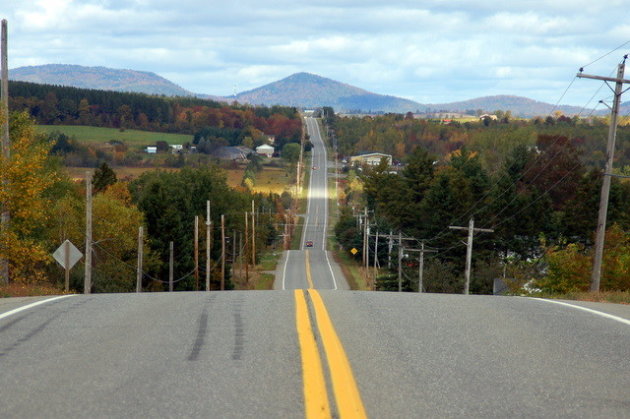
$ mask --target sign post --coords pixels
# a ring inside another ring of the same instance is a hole
[[[65,269],[65,291],[68,292],[69,288],[70,271],[73,266],[82,258],[83,254],[67,239],[61,246],[59,246],[53,254],[54,259]]]

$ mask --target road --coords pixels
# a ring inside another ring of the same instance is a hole
[[[314,288],[319,289],[347,290],[349,288],[340,268],[326,250],[328,227],[328,207],[329,203],[328,184],[328,160],[326,148],[322,138],[317,120],[311,117],[306,117],[306,126],[312,145],[312,161],[310,165],[306,164],[306,170],[310,170],[307,211],[304,217],[301,239],[301,249],[285,252],[278,266],[273,289],[279,290],[302,289]],[[307,247],[306,241],[312,242],[312,247]]]
[[[319,193],[312,193],[305,236],[314,241],[313,248],[290,252],[288,263],[282,266],[285,290],[87,295],[0,300],[0,418],[130,417],[295,418],[538,417],[617,418],[630,417],[630,306],[594,303],[564,303],[532,298],[342,291],[342,278],[326,260],[324,233],[309,218],[326,210],[315,202],[324,186],[315,174],[312,184],[321,185]],[[323,152],[318,163],[321,171],[326,164]]]

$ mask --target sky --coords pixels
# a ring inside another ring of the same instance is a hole
[[[610,98],[610,91],[595,80],[574,79],[579,68],[584,66],[584,73],[609,76],[630,49],[630,10],[626,0],[513,0],[507,1],[417,0],[0,0],[0,17],[7,19],[9,27],[9,68],[46,64],[77,64],[154,72],[193,92],[225,96],[257,87],[303,71],[313,73],[378,93],[403,97],[423,103],[445,103],[499,94],[523,96],[546,102],[584,106],[594,94],[597,100]]]

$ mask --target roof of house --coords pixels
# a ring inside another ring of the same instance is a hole
[[[268,150],[272,151],[275,150],[274,147],[266,144],[264,144],[257,147],[256,146],[256,151],[264,150]]]
[[[249,154],[254,153],[254,151],[246,147],[242,146],[230,147],[232,146],[226,146],[224,147],[220,147],[213,152],[212,155],[217,158],[222,159],[231,160],[246,159]]]

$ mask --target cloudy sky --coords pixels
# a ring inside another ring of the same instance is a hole
[[[228,95],[272,82],[296,72],[306,71],[347,83],[375,92],[405,97],[424,103],[443,103],[496,94],[512,94],[552,103],[558,101],[578,69],[627,42],[623,47],[585,68],[585,73],[609,75],[625,53],[630,52],[630,10],[626,0],[513,0],[507,1],[417,0],[35,0],[0,0],[0,16],[9,20],[9,67],[55,63],[152,71],[194,92],[221,95]],[[583,106],[601,85],[595,80],[576,80],[561,103]],[[609,93],[601,90],[601,99]]]

